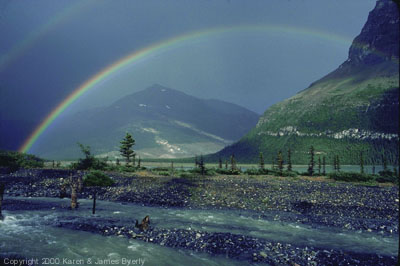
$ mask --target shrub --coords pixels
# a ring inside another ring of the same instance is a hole
[[[289,171],[285,170],[281,172],[279,171],[281,170],[268,170],[268,174],[275,176],[290,177],[297,177],[298,173],[299,172],[293,171]],[[308,176],[309,174],[307,171],[304,175]]]
[[[99,159],[95,158],[95,161],[94,159],[93,164],[91,168],[89,169],[98,170],[105,170],[109,167],[107,163],[108,159],[109,158]]]
[[[283,171],[283,176],[288,177],[297,177],[298,175],[299,174],[295,171]]]
[[[367,182],[373,180],[373,175],[359,173],[357,172],[334,172],[336,173],[332,173],[328,174],[328,177],[337,181],[356,182]]]
[[[165,171],[160,171],[162,172],[158,172],[159,175],[164,176],[170,176],[170,173]]]
[[[190,178],[194,177],[193,174],[185,172],[181,172],[180,174],[179,172],[179,177],[184,178]]]
[[[11,151],[0,151],[0,166],[3,167],[9,167],[12,171],[16,171],[19,168],[42,168],[44,165],[44,160],[36,156],[28,154]]]
[[[168,171],[172,168],[166,167],[156,167],[151,169],[153,170],[151,171]]]
[[[375,178],[375,182],[376,181],[380,183],[398,183],[399,181],[397,177],[391,176],[378,176]]]
[[[265,169],[260,169],[250,168],[245,171],[246,174],[251,175],[267,175],[270,171],[271,170]]]
[[[382,183],[389,182],[393,183],[397,183],[399,182],[398,178],[395,173],[390,170],[384,170],[379,172],[379,176],[376,176],[375,179],[377,182]]]
[[[219,174],[232,175],[239,175],[241,173],[240,170],[234,169],[236,170],[226,169],[216,169],[215,172]]]
[[[250,168],[252,169],[247,169],[245,172],[245,174],[252,175],[260,175],[260,169]]]
[[[100,159],[94,157],[91,153],[90,148],[89,146],[85,146],[79,143],[78,144],[82,152],[85,156],[85,158],[80,158],[77,163],[72,163],[71,166],[72,169],[83,170],[91,169],[94,170],[106,170],[108,166],[107,163],[108,158]]]
[[[95,170],[96,171],[91,171],[91,172],[84,176],[83,182],[85,186],[98,186],[102,187],[107,186],[111,186],[115,184],[114,180],[113,180],[108,176],[102,172],[101,171],[97,171]]]
[[[201,174],[201,169],[197,167],[195,168],[193,168],[187,171],[190,173],[197,174]],[[204,169],[205,173],[206,175],[207,173],[207,168]]]
[[[137,170],[135,167],[127,166],[119,166],[117,169],[117,171],[122,172],[131,172],[129,173],[134,172]]]
[[[205,174],[211,176],[213,176],[217,174],[216,170],[213,168],[208,169],[206,168],[205,170]]]
[[[80,170],[108,170],[109,168],[106,161],[92,157],[94,158],[88,159],[79,159],[78,162],[74,163],[72,163],[70,167],[73,169]]]

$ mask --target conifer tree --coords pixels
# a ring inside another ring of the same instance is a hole
[[[259,166],[261,171],[265,170],[264,169],[264,159],[263,154],[261,151],[259,154]]]
[[[282,153],[283,152],[279,151],[277,157],[277,161],[279,172],[282,177],[283,174],[283,165],[284,163]]]
[[[326,173],[326,158],[324,155],[322,160],[323,170],[323,174],[325,177]]]
[[[319,155],[318,160],[318,175],[321,175],[321,159]]]
[[[334,155],[333,160],[333,167],[335,174],[337,171],[337,164],[336,157],[337,159],[336,155]]]
[[[202,154],[200,157],[199,166],[201,174],[202,175],[206,174],[205,173],[205,165],[204,160]]]
[[[310,152],[310,161],[308,167],[308,172],[309,176],[312,176],[314,173],[314,167],[315,163],[314,158],[315,153],[314,148],[312,145],[310,148],[309,154]]]
[[[225,160],[225,168],[227,171],[228,167],[228,160]]]
[[[339,173],[340,171],[340,164],[339,155],[336,155],[336,168]]]
[[[383,170],[386,171],[388,170],[387,164],[387,160],[386,156],[383,155],[382,158],[383,156],[382,162],[383,160]]]
[[[219,161],[219,169],[222,169],[222,160],[220,156]]]
[[[274,170],[275,170],[275,159],[273,155],[272,158],[272,162],[271,169]]]
[[[364,164],[363,153],[361,150],[360,155],[360,173],[363,174],[364,174]]]
[[[131,134],[127,133],[124,139],[120,142],[121,144],[120,149],[121,157],[122,155],[125,159],[126,157],[126,165],[128,166],[131,160],[135,155],[135,154],[132,148],[135,144],[135,140],[133,138]]]
[[[232,171],[236,170],[236,161],[233,153],[231,156],[231,171],[234,172]]]
[[[288,152],[288,162],[287,169],[288,171],[292,171],[292,167],[291,154],[291,150],[289,147]]]
[[[393,168],[393,175],[398,178],[399,177],[398,174],[397,168],[395,165]]]

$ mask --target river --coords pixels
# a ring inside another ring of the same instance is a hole
[[[20,200],[26,200],[28,204],[38,205],[45,204],[55,207],[35,210],[7,210],[3,212],[5,219],[0,222],[0,256],[5,257],[15,255],[21,255],[27,258],[38,259],[40,265],[66,265],[74,259],[75,264],[80,261],[84,261],[85,266],[89,264],[88,259],[92,262],[105,262],[118,261],[120,265],[128,265],[129,260],[138,264],[144,262],[144,265],[243,265],[243,262],[233,260],[220,256],[213,256],[188,250],[177,250],[133,239],[127,239],[115,236],[107,237],[91,233],[67,229],[53,226],[58,222],[69,219],[84,220],[96,217],[115,219],[122,223],[131,224],[137,219],[149,214],[152,226],[162,228],[172,228],[193,229],[211,232],[227,232],[254,236],[275,242],[288,243],[300,246],[311,246],[329,249],[340,249],[349,251],[366,252],[385,255],[396,256],[398,248],[398,236],[391,237],[372,232],[358,232],[331,228],[320,226],[311,226],[287,223],[257,218],[253,212],[226,210],[195,210],[175,208],[146,207],[134,204],[99,201],[96,215],[91,214],[92,201],[88,200],[80,200],[80,208],[74,211],[68,210],[69,199],[37,198],[23,198],[15,197],[9,199]]]

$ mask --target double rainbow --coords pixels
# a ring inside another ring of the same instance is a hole
[[[329,33],[303,28],[299,28],[280,25],[241,25],[230,27],[220,27],[198,31],[191,32],[164,40],[135,51],[107,66],[84,82],[68,96],[54,109],[48,114],[45,118],[35,129],[24,142],[18,151],[23,152],[28,152],[32,146],[43,133],[63,111],[67,108],[80,97],[88,91],[113,74],[130,65],[140,62],[145,59],[156,53],[161,53],[166,51],[189,43],[193,41],[216,36],[228,33],[253,32],[259,32],[263,33],[270,32],[282,33],[290,35],[300,35],[323,39],[334,42],[338,42],[348,46],[351,42],[351,39]]]

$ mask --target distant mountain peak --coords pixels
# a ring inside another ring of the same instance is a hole
[[[119,142],[126,132],[130,132],[136,139],[135,151],[142,157],[165,158],[189,157],[199,154],[205,154],[217,151],[241,137],[256,124],[259,116],[253,112],[237,105],[221,101],[201,99],[158,84],[154,84],[144,89],[123,97],[109,106],[71,116],[65,119],[63,125],[56,129],[49,139],[47,145],[40,147],[37,153],[46,158],[73,158],[79,156],[79,148],[74,144],[78,141],[92,147],[92,153],[114,157],[119,155],[118,148]]]
[[[158,97],[162,98],[168,96],[168,97],[172,97],[177,96],[175,97],[182,96],[193,97],[179,90],[173,89],[156,83],[152,85],[143,90],[136,92],[130,95],[145,94],[150,94],[156,96],[154,97]]]
[[[163,92],[167,91],[171,91],[173,90],[162,85],[156,83],[152,85],[145,89],[146,90],[151,90]]]

